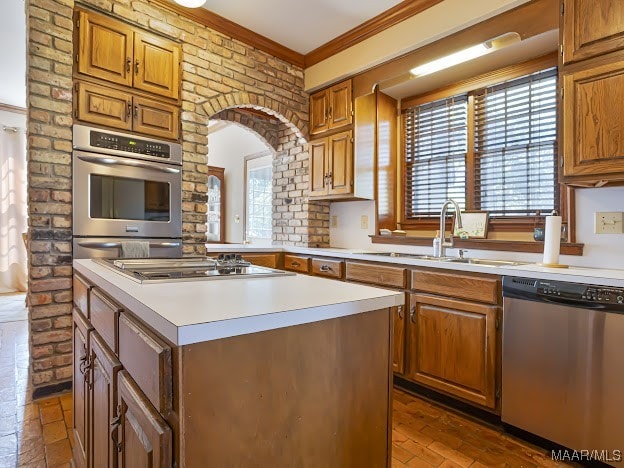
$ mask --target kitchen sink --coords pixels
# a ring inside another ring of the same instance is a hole
[[[510,266],[525,265],[529,262],[525,262],[506,260],[491,260],[487,259],[467,258],[448,258],[444,260],[452,263],[459,263],[480,265],[489,266]]]
[[[428,255],[422,254],[408,254],[404,253],[384,252],[367,252],[366,255],[384,256],[388,257],[399,258],[409,258],[423,260],[432,260],[445,261],[450,259],[452,257],[436,257]]]

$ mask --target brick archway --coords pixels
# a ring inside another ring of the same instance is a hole
[[[230,123],[254,132],[264,143],[275,151],[279,151],[279,131],[287,125],[276,117],[271,119],[252,115],[237,111],[237,108],[228,108],[214,115],[210,119],[211,122],[217,121],[218,122]]]
[[[235,91],[230,93],[224,94],[207,99],[201,106],[209,118],[227,109],[238,108],[250,108],[264,111],[275,117],[291,129],[294,134],[299,138],[307,140],[308,134],[308,122],[294,111],[284,104],[272,98],[254,93],[241,91]]]

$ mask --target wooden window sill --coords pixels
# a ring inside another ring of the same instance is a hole
[[[454,243],[456,248],[470,248],[480,250],[489,250],[534,253],[542,253],[544,249],[544,242],[534,241],[495,240],[485,239],[461,239],[455,238]],[[370,237],[373,244],[390,244],[401,245],[424,246],[432,246],[432,237],[391,236],[371,235]],[[564,255],[569,255],[582,256],[584,244],[578,243],[561,243],[560,253]]]

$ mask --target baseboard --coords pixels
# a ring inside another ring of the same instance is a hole
[[[72,388],[72,380],[54,384],[35,388],[32,395],[33,400],[34,400],[50,396],[59,393],[66,392]]]

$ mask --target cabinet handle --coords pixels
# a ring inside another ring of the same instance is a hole
[[[331,271],[331,267],[325,264],[320,266],[320,271],[324,272],[328,272]]]
[[[403,317],[403,306],[398,306],[397,311],[398,316],[402,321]]]
[[[127,57],[126,62],[126,73],[130,73],[131,71],[131,69],[132,61],[130,57]]]
[[[138,59],[135,62],[135,75],[138,75],[139,73],[139,67],[140,63]]]
[[[332,172],[329,172],[328,175],[328,184],[326,185],[330,185],[330,183],[333,187],[333,176]]]
[[[131,101],[128,101],[127,104],[127,118],[130,118],[132,114],[132,105]]]
[[[413,323],[415,323],[414,319],[415,311],[415,306],[412,306],[410,309],[410,321]]]
[[[328,118],[331,119],[332,115],[332,107],[329,107],[328,112]]]
[[[292,261],[294,262],[291,262],[291,265],[294,267],[296,267],[300,266],[300,263],[296,261]]]
[[[138,107],[136,104],[134,107],[134,117],[135,119],[138,118],[139,113],[138,111]]]

